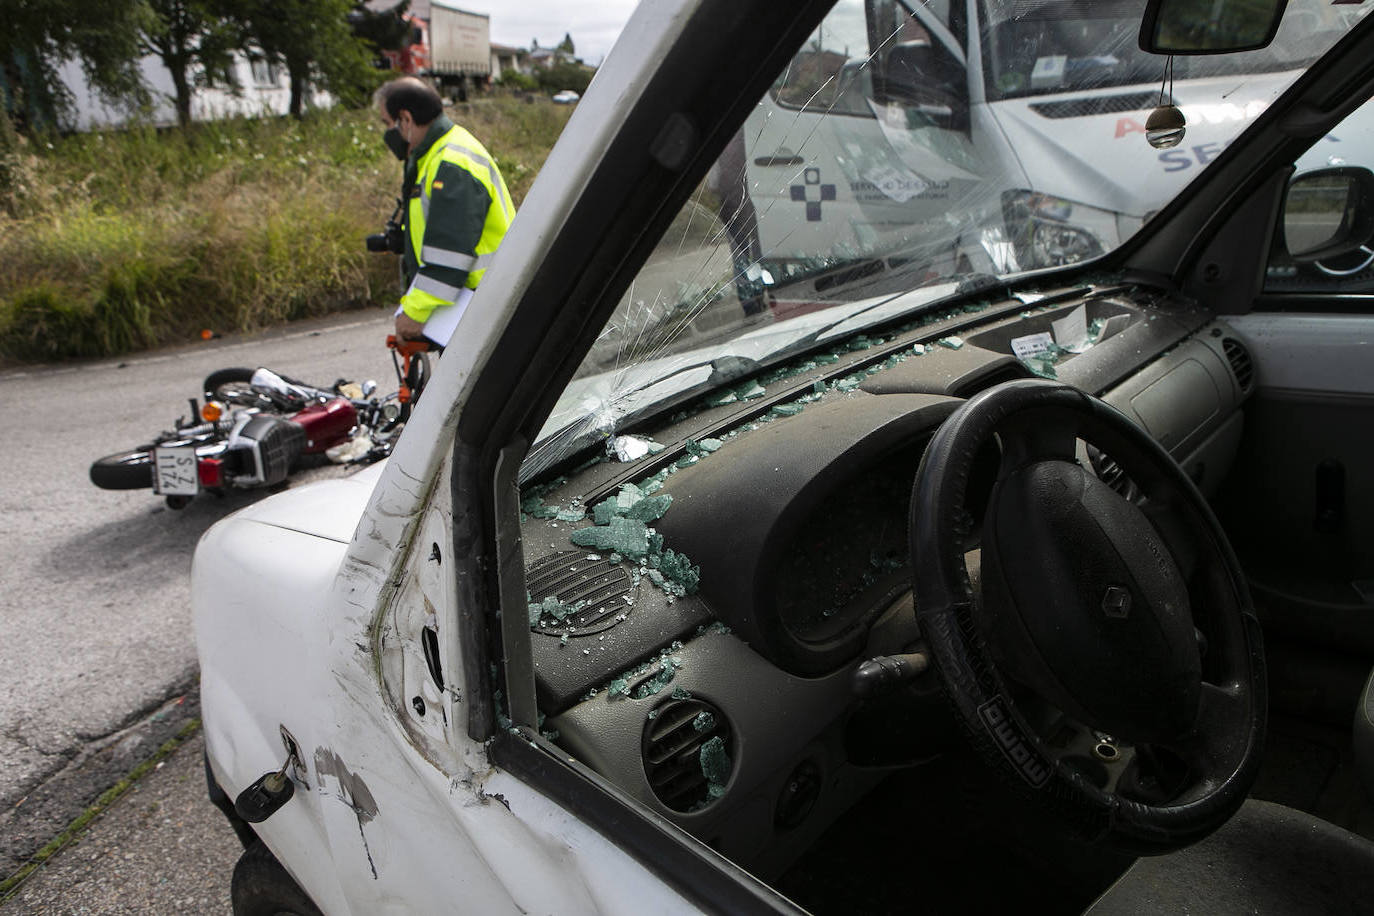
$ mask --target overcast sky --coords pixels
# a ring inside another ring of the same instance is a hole
[[[610,49],[636,5],[638,0],[457,0],[451,4],[470,11],[490,13],[491,42],[529,49],[532,39],[537,39],[541,47],[557,46],[567,32],[571,35],[577,56],[591,64],[599,64]]]

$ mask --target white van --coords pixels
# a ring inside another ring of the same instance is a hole
[[[879,287],[901,273],[903,285],[971,272],[999,275],[1067,264],[1098,256],[1129,236],[1222,150],[1241,122],[1252,121],[1334,33],[1343,33],[1359,9],[1300,0],[1273,44],[1264,50],[1216,57],[1177,57],[1165,81],[1166,58],[1138,50],[1140,2],[1097,4],[1087,19],[1075,0],[852,0],[838,3],[747,120],[736,140],[736,156],[723,159],[713,179],[737,256],[765,286],[822,278],[802,299],[824,299],[827,285],[859,279]],[[1181,143],[1156,150],[1146,139],[1145,119],[1160,102],[1178,104],[1188,121]],[[1298,165],[1322,168],[1332,156],[1370,165],[1371,155],[1348,156],[1352,144],[1329,136]]]

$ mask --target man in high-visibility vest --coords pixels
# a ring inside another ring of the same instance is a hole
[[[379,114],[386,128],[382,141],[405,165],[402,206],[404,290],[395,318],[396,335],[405,338],[427,337],[441,345],[446,345],[495,254],[516,210],[493,157],[470,133],[443,115],[442,99],[431,86],[413,77],[403,77],[384,84],[375,94]]]

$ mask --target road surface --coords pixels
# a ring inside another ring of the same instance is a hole
[[[202,767],[203,742],[198,732],[134,786],[70,844],[28,877],[0,907],[0,914],[34,916],[115,916],[119,914],[195,914],[199,916],[228,916],[230,912],[230,877],[242,847],[224,818],[206,799]]]
[[[262,365],[325,386],[338,378],[377,379],[380,391],[394,390],[394,373],[384,341],[390,317],[372,309],[246,338],[217,340],[148,355],[85,364],[0,370],[0,421],[7,453],[0,462],[0,758],[0,880],[9,875],[98,795],[168,736],[158,722],[175,724],[182,709],[176,699],[193,690],[197,671],[189,613],[189,566],[196,540],[213,522],[267,494],[247,490],[222,499],[201,495],[182,511],[171,511],[150,491],[102,491],[88,482],[88,466],[97,457],[137,446],[189,410],[186,399],[197,394],[204,375],[221,367]],[[343,468],[325,467],[293,480],[347,473]]]

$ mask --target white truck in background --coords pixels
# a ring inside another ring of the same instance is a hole
[[[429,49],[428,72],[442,90],[452,88],[460,99],[465,99],[467,90],[485,82],[491,75],[490,14],[473,12],[448,5],[438,0],[431,0],[428,29]]]

